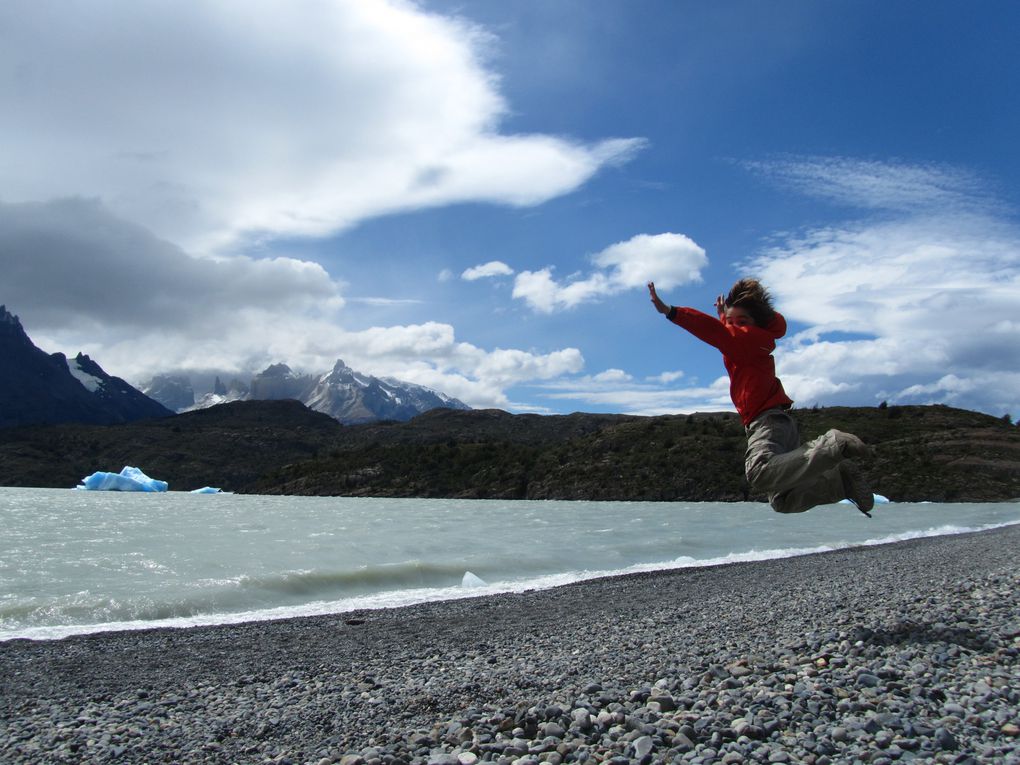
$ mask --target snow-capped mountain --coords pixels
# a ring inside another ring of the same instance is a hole
[[[327,414],[347,425],[382,420],[406,421],[423,412],[438,408],[471,409],[458,400],[423,386],[390,378],[379,378],[355,371],[339,359],[331,372],[320,375],[299,374],[282,363],[272,365],[253,377],[249,387],[235,379],[225,386],[217,376],[213,391],[197,397],[192,393],[191,403],[183,407],[177,407],[177,411],[206,408],[216,404],[239,400],[269,400],[292,399],[300,401],[313,410]],[[171,378],[176,379],[181,375],[159,375],[142,387],[148,394],[168,405],[173,403],[164,391],[177,390],[180,386],[169,388],[161,382]]]
[[[34,345],[24,330],[18,318],[0,306],[0,428],[5,426],[75,422],[111,424],[172,415],[172,411],[137,390],[120,378],[109,375],[94,361],[81,352],[71,360],[61,353],[48,354]]]
[[[338,360],[331,372],[320,377],[304,401],[309,408],[328,414],[341,422],[350,424],[380,420],[406,421],[423,412],[437,408],[471,409],[460,401],[426,387],[390,378],[378,378],[360,373],[347,366],[342,360]]]

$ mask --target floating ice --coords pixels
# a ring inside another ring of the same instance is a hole
[[[877,494],[873,494],[875,504],[887,504],[891,503],[891,500],[884,496],[876,493]],[[841,504],[851,504],[851,500],[847,499],[844,499],[839,502]]]
[[[82,479],[82,484],[76,488],[83,490],[103,491],[166,492],[168,488],[167,482],[150,478],[139,469],[135,467],[125,466],[120,473],[114,473],[98,471]]]
[[[466,571],[462,579],[461,586],[464,587],[482,587],[487,586],[485,581],[484,581],[476,575],[469,571]]]
[[[225,493],[221,491],[223,489],[212,487],[207,486],[202,488],[190,491],[190,493],[201,494],[214,494]]]

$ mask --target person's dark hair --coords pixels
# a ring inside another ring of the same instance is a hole
[[[737,281],[732,287],[725,300],[725,307],[739,307],[745,309],[750,315],[755,324],[760,327],[765,327],[771,322],[775,315],[771,296],[767,289],[756,279],[747,278]]]

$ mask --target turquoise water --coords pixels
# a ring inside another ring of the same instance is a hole
[[[687,503],[508,501],[275,497],[242,495],[144,494],[0,487],[0,640],[16,638],[50,639],[81,633],[165,626],[187,626],[331,613],[547,587],[608,574],[790,556],[830,549],[981,529],[1020,522],[1020,504],[878,504],[870,520],[846,504],[821,507],[797,516],[783,516],[758,503]]]

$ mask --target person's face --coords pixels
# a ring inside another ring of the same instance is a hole
[[[746,309],[736,306],[732,306],[725,309],[725,322],[727,326],[735,326],[739,327],[750,326],[754,326],[755,323],[750,314]]]

